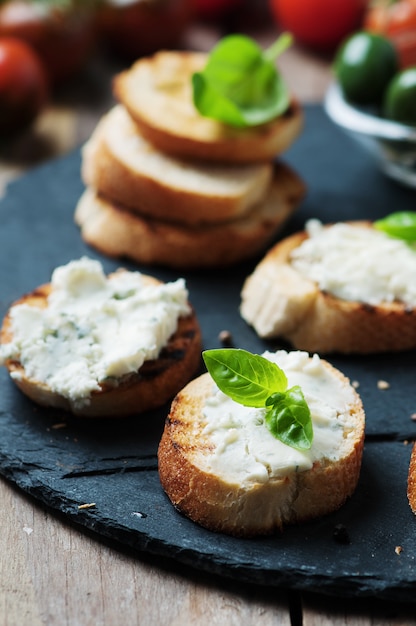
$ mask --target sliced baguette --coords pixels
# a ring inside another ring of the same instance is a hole
[[[85,242],[111,257],[127,257],[139,263],[162,265],[180,269],[224,267],[248,258],[263,250],[293,213],[304,195],[304,184],[294,172],[282,164],[276,167],[268,198],[246,215],[228,222],[193,226],[177,224],[150,218],[128,210],[87,189],[79,200],[75,213],[75,220],[81,229],[81,235]]]
[[[189,383],[175,398],[165,425],[158,452],[160,481],[165,491],[175,507],[194,521],[211,530],[244,537],[267,534],[280,530],[286,525],[297,523],[318,517],[338,509],[354,491],[359,477],[364,437],[364,411],[359,397],[342,374],[326,362],[321,361],[331,382],[351,400],[345,403],[343,425],[343,436],[339,450],[329,458],[317,455],[311,467],[298,471],[295,464],[280,473],[273,471],[273,462],[279,458],[283,444],[273,438],[264,424],[257,427],[263,432],[254,438],[273,439],[276,447],[273,456],[269,453],[265,465],[268,476],[249,480],[245,466],[229,475],[228,468],[222,472],[212,461],[213,456],[222,453],[217,442],[213,440],[204,412],[204,405],[213,392],[213,382],[209,374],[205,374]],[[253,457],[258,458],[250,448],[252,444],[248,439],[246,446]],[[321,391],[323,403],[327,401],[325,387]],[[228,442],[234,445],[231,429]]]
[[[411,455],[408,475],[407,490],[407,494],[410,506],[414,514],[416,514],[416,445],[413,444]]]
[[[401,302],[388,302],[373,306],[364,302],[344,300],[320,290],[316,283],[298,272],[291,263],[290,255],[308,236],[304,231],[286,238],[278,243],[268,252],[243,285],[240,311],[244,320],[253,327],[261,338],[283,338],[297,349],[321,353],[354,353],[361,354],[402,351],[416,348],[416,309]],[[358,226],[372,227],[370,222],[356,222]]]
[[[92,392],[88,403],[79,406],[67,397],[53,390],[46,382],[28,377],[23,366],[18,360],[6,359],[5,364],[14,382],[23,393],[36,403],[43,406],[62,409],[78,416],[98,418],[117,418],[137,414],[157,408],[171,400],[174,396],[195,374],[200,365],[201,343],[201,331],[194,311],[188,316],[179,318],[176,332],[170,338],[167,344],[162,348],[157,359],[145,361],[138,371],[120,377],[116,384],[100,383],[100,390]],[[15,302],[12,306],[26,304],[32,307],[44,308],[48,306],[48,298],[51,292],[51,283],[39,287]],[[6,344],[12,341],[13,335],[11,319],[11,308],[4,319],[0,333],[0,344]],[[148,284],[156,284],[161,282],[150,276],[143,276]]]
[[[231,165],[223,166],[212,163],[180,160],[169,156],[157,150],[142,137],[124,108],[119,104],[102,118],[90,139],[84,146],[82,154],[82,176],[86,185],[96,189],[106,197],[144,215],[159,219],[187,224],[197,224],[227,221],[245,214],[266,196],[273,174],[273,167],[271,163],[235,166]]]
[[[285,114],[268,123],[249,128],[235,128],[200,115],[193,105],[191,77],[193,73],[202,69],[207,61],[207,54],[193,52],[161,51],[150,57],[141,59],[115,77],[113,85],[116,98],[126,107],[132,117],[138,125],[143,136],[163,152],[190,158],[212,160],[218,162],[241,163],[268,161],[288,149],[302,130],[303,117],[300,105],[294,100]]]

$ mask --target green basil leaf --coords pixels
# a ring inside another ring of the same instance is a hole
[[[381,219],[374,222],[374,227],[379,230],[380,230],[393,237],[402,239],[409,242],[413,242],[416,241],[416,212],[408,211],[402,211],[393,213]]]
[[[288,108],[290,101],[290,93],[285,83],[276,69],[275,58],[291,43],[291,37],[284,33],[273,46],[264,52],[251,38],[240,35],[231,35],[223,39],[215,46],[210,55],[206,67],[192,77],[194,105],[203,116],[213,118],[230,125],[240,127],[253,126],[265,123],[284,113]]]
[[[310,449],[313,438],[313,429],[310,411],[300,387],[295,386],[283,393],[274,393],[267,399],[266,404],[267,410],[265,418],[266,424],[272,434],[277,438],[287,445],[301,450]]]
[[[275,391],[284,391],[287,387],[287,378],[283,371],[275,364],[265,358],[240,349],[225,348],[227,349],[219,349],[207,350],[202,353],[204,361],[209,372],[220,390],[234,400],[242,405],[259,408],[263,408],[268,397]]]
[[[238,107],[230,99],[222,95],[214,86],[213,87],[202,73],[195,73],[192,78],[194,99],[194,103],[201,115],[215,119],[227,124],[238,127],[239,126],[243,127],[246,125],[243,116]]]

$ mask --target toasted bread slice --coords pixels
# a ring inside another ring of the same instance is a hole
[[[228,222],[194,226],[182,225],[154,219],[134,213],[95,194],[93,190],[87,189],[79,200],[75,213],[75,220],[81,229],[81,234],[84,241],[107,255],[115,257],[127,257],[139,263],[163,265],[179,269],[189,269],[227,266],[252,256],[264,249],[293,213],[304,194],[304,184],[294,172],[282,164],[275,166],[274,178],[267,198],[246,215]]]
[[[301,356],[302,368],[300,376],[302,389],[310,408],[314,425],[314,438],[310,451],[300,452],[282,443],[273,436],[264,424],[264,410],[242,407],[218,392],[209,374],[205,374],[189,383],[175,398],[165,425],[158,452],[160,481],[165,491],[176,508],[194,521],[211,530],[244,537],[271,533],[288,525],[318,517],[338,509],[355,490],[359,476],[363,448],[365,419],[361,400],[343,374],[315,355],[313,360],[304,352]],[[292,387],[292,380],[300,372],[286,370],[279,352],[276,361],[284,370]],[[330,437],[322,436],[320,413],[327,415],[324,430]],[[321,446],[323,440],[331,443],[325,451]],[[285,362],[293,357],[295,353],[286,353]]]
[[[413,444],[410,461],[408,476],[407,490],[407,494],[410,506],[414,514],[416,514],[416,445]]]
[[[268,123],[248,128],[235,128],[212,119],[201,116],[193,105],[191,77],[193,73],[202,70],[207,60],[207,54],[194,52],[162,51],[151,57],[141,59],[115,77],[114,82],[114,92],[116,97],[126,108],[139,127],[142,134],[148,141],[156,146],[160,151],[184,157],[233,163],[245,163],[263,161],[268,161],[287,150],[300,133],[303,125],[303,115],[299,103],[293,98],[290,108],[283,115]]]
[[[4,363],[9,371],[14,382],[21,391],[37,404],[62,409],[83,417],[103,417],[116,418],[141,413],[161,406],[172,399],[179,389],[194,376],[200,364],[201,336],[199,325],[195,314],[191,309],[189,315],[181,316],[178,320],[176,330],[161,349],[157,358],[146,360],[139,369],[110,380],[97,381],[98,388],[92,391],[87,402],[78,403],[77,399],[51,387],[47,380],[41,380],[28,376],[22,363],[17,358],[6,358]],[[9,344],[13,339],[12,308],[20,304],[42,309],[48,308],[48,299],[51,293],[51,282],[39,287],[32,292],[24,296],[12,305],[4,319],[0,334],[0,344]],[[161,284],[158,280],[150,276],[143,275],[144,285]]]
[[[311,352],[328,353],[355,353],[360,354],[403,351],[416,348],[416,308],[400,301],[389,301],[373,304],[363,301],[343,299],[320,289],[317,283],[298,271],[292,263],[292,254],[308,237],[307,232],[299,232],[277,243],[265,256],[245,282],[242,290],[241,315],[262,338],[282,338],[290,342],[293,347]],[[357,227],[371,228],[371,222],[354,222]]]
[[[83,148],[82,175],[86,185],[94,188],[106,197],[144,215],[159,219],[187,224],[197,224],[227,221],[245,214],[266,196],[272,179],[273,167],[271,163],[235,166],[231,165],[223,166],[208,162],[187,161],[171,157],[157,150],[141,136],[138,129],[122,106],[118,105],[102,118],[92,136]]]

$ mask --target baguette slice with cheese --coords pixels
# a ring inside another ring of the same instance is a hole
[[[268,123],[248,128],[235,128],[212,119],[201,116],[193,105],[191,76],[194,72],[199,71],[206,65],[207,55],[203,53],[176,51],[160,51],[153,56],[140,59],[130,68],[117,75],[114,80],[114,92],[116,97],[126,108],[139,127],[143,136],[161,151],[179,156],[220,162],[241,163],[268,161],[287,150],[300,133],[303,125],[303,115],[299,105],[294,99],[286,113]]]
[[[224,267],[251,257],[263,250],[293,213],[304,195],[304,184],[294,171],[282,164],[276,164],[272,184],[266,199],[244,216],[224,223],[215,223],[193,226],[154,219],[128,210],[124,207],[96,194],[92,189],[87,189],[79,200],[75,213],[75,220],[81,229],[81,235],[85,242],[99,250],[104,254],[115,257],[127,257],[139,263],[161,265],[179,269],[188,269]]]
[[[53,294],[60,298],[58,291],[51,283],[42,285],[13,304],[4,319],[0,336],[0,355],[14,382],[23,393],[40,405],[62,409],[79,416],[92,417],[121,417],[144,412],[158,407],[171,400],[180,388],[193,377],[200,364],[201,336],[197,318],[190,307],[172,323],[173,331],[164,341],[156,355],[153,348],[139,368],[135,366],[136,358],[142,360],[140,352],[157,339],[148,340],[143,320],[128,317],[136,304],[130,304],[131,287],[121,285],[117,292],[104,301],[101,308],[93,306],[82,318],[77,315],[76,310],[101,297],[98,282],[82,273],[80,262],[72,262],[74,270],[68,280],[70,303],[62,306],[51,322],[41,322],[37,315],[51,307],[50,299]],[[151,276],[142,275],[138,298],[149,299],[148,310],[153,310],[153,301],[160,307],[154,312],[161,317],[161,326],[153,332],[167,334],[170,323],[161,311],[156,289],[162,283]],[[97,352],[107,370],[105,375],[99,375]],[[109,276],[107,280],[111,283],[127,272],[121,270]],[[139,336],[132,326],[123,327],[131,318],[139,332]],[[77,330],[79,343],[74,343],[73,330]],[[24,336],[20,338],[19,333],[23,323]],[[144,337],[142,348],[140,331]],[[16,311],[20,314],[16,323]]]
[[[273,163],[233,166],[222,166],[211,162],[187,161],[171,157],[157,150],[141,136],[137,127],[122,106],[118,105],[102,118],[93,134],[83,148],[82,157],[82,176],[86,185],[95,189],[109,199],[143,215],[159,219],[187,224],[218,223],[239,217],[249,212],[253,206],[263,200],[267,193],[272,179]]]
[[[277,243],[265,256],[245,282],[242,291],[240,314],[262,338],[282,337],[297,349],[323,353],[372,353],[408,350],[416,347],[416,316],[415,293],[411,297],[413,302],[408,300],[407,288],[413,289],[414,281],[406,278],[405,271],[416,272],[416,252],[403,243],[375,230],[369,221],[333,225],[343,229],[331,248],[328,240],[322,240],[322,249],[316,248],[304,259],[301,270],[294,260],[310,238],[307,232],[296,233]],[[308,270],[317,266],[317,273],[334,291],[321,287],[318,279],[313,280]],[[326,258],[329,262],[324,265],[320,262]],[[386,288],[393,290],[383,295]]]
[[[314,434],[311,450],[299,451],[282,443],[271,434],[264,422],[264,409],[253,409],[238,404],[220,392],[208,373],[190,382],[175,398],[165,425],[158,452],[160,481],[165,491],[175,507],[194,521],[211,530],[244,537],[273,533],[287,525],[312,519],[338,509],[354,491],[359,477],[364,437],[364,413],[361,400],[344,375],[316,355],[312,359],[306,353],[281,351],[268,356],[285,371],[289,385],[300,384],[312,415]]]

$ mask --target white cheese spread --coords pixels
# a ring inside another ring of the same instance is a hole
[[[18,360],[23,365],[26,376],[46,384],[54,391],[69,399],[76,407],[87,404],[92,391],[99,390],[102,382],[116,385],[122,376],[139,370],[144,361],[157,358],[162,348],[177,328],[178,317],[189,314],[188,295],[183,278],[171,283],[148,284],[139,272],[120,271],[107,278],[100,263],[83,257],[53,271],[51,282],[52,288],[47,307],[43,309],[25,304],[15,305],[10,311],[13,340],[0,346],[1,364],[7,359]]]
[[[291,253],[291,264],[301,274],[317,283],[320,289],[344,300],[364,302],[373,305],[398,301],[410,306],[416,306],[416,249],[404,241],[390,236],[376,229],[350,225],[346,223],[338,223],[325,228],[318,220],[310,220],[306,226],[309,237]]]
[[[204,457],[204,462],[209,465],[203,469],[222,476],[228,482],[246,485],[252,483],[263,483],[273,478],[286,476],[291,473],[310,469],[316,460],[324,458],[331,460],[337,460],[348,444],[348,438],[353,436],[353,425],[350,415],[351,406],[356,402],[356,395],[351,386],[347,385],[323,365],[318,355],[311,357],[306,352],[296,351],[291,352],[279,351],[275,353],[265,352],[263,356],[278,365],[286,374],[289,388],[295,385],[300,385],[311,413],[314,433],[312,447],[308,450],[298,450],[283,443],[272,435],[264,421],[265,409],[246,407],[234,401],[220,391],[214,383],[212,395],[207,398],[203,410],[204,424],[204,433],[214,445],[213,453]]]

